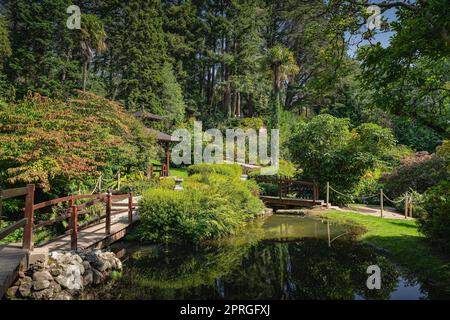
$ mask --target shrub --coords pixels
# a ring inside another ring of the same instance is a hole
[[[419,228],[430,240],[441,248],[449,252],[450,248],[450,181],[443,180],[437,185],[428,189],[424,196],[423,209],[418,219],[419,224]]]
[[[279,166],[277,174],[277,177],[281,177],[292,178],[296,175],[297,171],[295,166],[292,162],[285,160],[281,159],[279,162]],[[258,176],[262,173],[260,169],[252,170],[249,174],[250,177]]]
[[[445,167],[443,159],[434,154],[430,154],[427,152],[419,152],[411,156],[402,159],[400,166],[391,173],[382,177],[382,182],[384,182],[385,190],[387,194],[392,197],[398,197],[411,189],[415,190],[420,193],[424,193],[428,188],[437,184],[443,177]]]
[[[236,164],[209,164],[204,163],[192,165],[188,167],[188,171],[189,175],[199,174],[216,173],[224,175],[231,177],[240,177],[242,174],[242,169],[240,165]]]
[[[352,130],[348,119],[340,119],[324,114],[315,117],[307,123],[300,123],[290,142],[290,148],[293,158],[303,171],[301,178],[305,180],[318,181],[321,185],[322,193],[327,180],[335,188],[345,194],[354,193],[360,180],[369,169],[379,166],[385,153],[394,147],[395,140],[391,130],[369,123],[363,124]],[[338,197],[335,193],[331,193],[331,201],[340,204],[349,200]]]
[[[47,194],[67,194],[85,185],[92,189],[99,175],[103,175],[105,179],[112,178],[120,168],[123,173],[132,168],[142,169],[147,159],[152,157],[156,154],[155,138],[139,121],[126,111],[122,104],[87,93],[79,92],[77,97],[68,101],[53,100],[37,95],[29,97],[16,103],[0,103],[0,171],[2,187],[7,187],[34,183]]]
[[[215,239],[236,233],[244,221],[262,210],[263,206],[258,197],[259,187],[252,181],[242,181],[237,177],[213,173],[193,174],[185,180],[181,191],[161,187],[145,192],[140,203],[140,224],[137,231],[140,240],[175,242],[197,242],[208,239]]]

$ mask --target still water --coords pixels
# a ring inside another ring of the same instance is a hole
[[[195,247],[189,246],[143,246],[124,242],[112,249],[123,256],[124,268],[122,276],[95,292],[90,298],[101,299],[356,299],[427,299],[429,295],[422,285],[413,279],[409,278],[384,256],[374,250],[355,241],[355,236],[362,231],[350,226],[333,223],[313,217],[304,217],[275,215],[250,222],[242,234],[222,241],[209,242]],[[381,270],[381,290],[369,290],[366,284],[368,276],[367,267],[371,265],[378,265]]]

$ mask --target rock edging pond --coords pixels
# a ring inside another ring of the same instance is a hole
[[[96,249],[89,251],[55,251],[50,253],[46,261],[39,260],[34,264],[25,272],[20,272],[18,280],[8,289],[6,297],[10,299],[20,298],[24,299],[45,300],[71,300],[78,297],[83,291],[89,287],[107,282],[111,277],[114,272],[121,272],[122,268],[122,263],[113,252],[106,252]]]

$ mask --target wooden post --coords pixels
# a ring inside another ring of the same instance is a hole
[[[27,193],[25,201],[25,217],[27,220],[26,224],[24,228],[23,243],[23,249],[28,250],[33,250],[33,236],[34,214],[34,202],[35,184],[27,184]]]
[[[383,217],[383,197],[384,199],[383,193],[383,189],[381,189],[380,192],[380,207],[381,217]]]
[[[326,184],[326,206],[328,210],[330,208],[329,197],[329,190],[330,186],[328,181]]]
[[[405,219],[407,219],[408,215],[408,202],[409,204],[408,197],[408,193],[405,193],[405,198],[404,202],[405,200],[404,207]]]
[[[281,201],[282,197],[282,183],[283,183],[281,179],[279,177],[278,180],[278,188],[279,198]]]
[[[120,190],[121,184],[121,172],[119,168],[117,175],[117,190]]]
[[[167,141],[165,146],[166,160],[166,176],[170,176],[170,143],[168,142]]]
[[[78,230],[78,207],[73,205],[73,200],[71,200],[72,205],[71,208],[71,218],[70,222],[71,226],[71,250],[77,250]]]
[[[132,205],[133,197],[131,192],[129,192],[128,195],[128,220],[129,224],[132,224],[133,220],[132,211]]]
[[[413,195],[412,192],[409,198],[409,216],[412,217],[413,217]]]
[[[106,222],[105,231],[108,236],[111,232],[111,208],[112,204],[111,199],[111,193],[109,190],[106,197],[106,213],[105,224]]]

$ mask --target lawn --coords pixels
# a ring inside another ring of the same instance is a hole
[[[188,177],[188,173],[186,168],[170,168],[170,175],[176,177],[183,178]]]
[[[433,287],[450,294],[450,257],[444,255],[433,248],[426,240],[423,235],[419,232],[415,221],[407,220],[384,219],[377,217],[363,215],[355,213],[334,211],[319,212],[322,217],[341,222],[357,224],[364,227],[366,231],[360,236],[360,240],[380,248],[387,250],[390,254],[393,261],[415,274],[422,283],[429,284]]]

